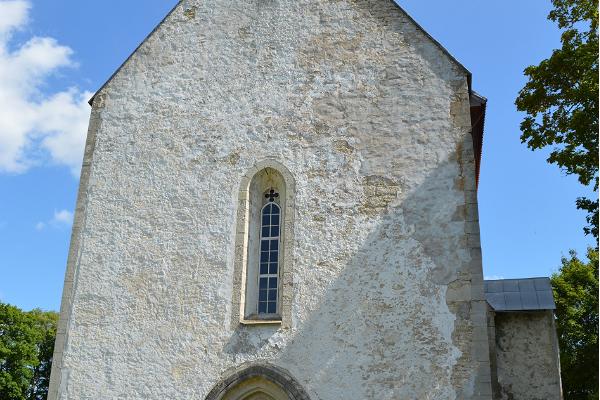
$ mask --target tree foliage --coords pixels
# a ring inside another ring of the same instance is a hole
[[[585,400],[598,399],[598,325],[599,321],[598,312],[598,250],[588,249],[588,261],[584,262],[577,258],[575,252],[571,251],[569,258],[563,257],[561,270],[552,276],[551,280],[556,301],[557,330],[559,342],[563,391],[566,400]]]
[[[16,307],[0,302],[0,398],[4,400],[41,400],[46,399],[47,395],[58,315],[54,312],[45,312],[37,309],[29,312],[25,312]]]
[[[559,28],[564,30],[561,37],[562,47],[553,51],[552,55],[538,65],[527,67],[524,72],[529,79],[516,100],[517,110],[527,112],[521,124],[521,141],[534,151],[551,145],[552,149],[547,161],[557,165],[567,173],[577,175],[579,182],[585,185],[593,185],[594,191],[598,191],[598,14],[598,0],[552,0],[554,8],[547,18],[557,23]],[[598,199],[579,198],[576,203],[578,208],[588,211],[586,232],[598,237]]]

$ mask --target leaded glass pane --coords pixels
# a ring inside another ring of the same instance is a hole
[[[269,288],[275,288],[276,290],[277,286],[277,278],[272,278],[274,277],[270,278],[269,279]]]
[[[278,272],[278,267],[277,263],[272,263],[270,264],[269,265],[269,269],[268,273],[271,274],[277,274]]]
[[[278,276],[279,246],[280,224],[281,213],[278,205],[273,200],[269,200],[272,201],[263,207],[261,219],[261,234],[259,280],[259,289],[258,310],[259,314],[264,313],[277,313],[278,285]]]
[[[265,289],[267,288],[267,284],[268,278],[260,278],[259,285],[259,289]]]
[[[271,235],[272,237],[276,237],[279,236],[279,226],[272,226],[271,229]]]
[[[276,301],[277,297],[277,290],[269,290],[268,293],[268,300],[271,301]]]
[[[261,263],[260,266],[260,274],[262,275],[269,274],[269,264],[267,263]]]
[[[265,302],[259,302],[259,305],[258,310],[259,314],[262,314],[267,313],[267,303]]]

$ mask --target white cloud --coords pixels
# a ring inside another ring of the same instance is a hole
[[[0,6],[2,13],[0,13],[0,35],[5,34],[14,28],[25,24],[27,17],[27,13],[30,7],[30,5],[25,1],[15,0],[17,1],[5,1]]]
[[[62,210],[60,211],[56,211],[54,212],[54,216],[52,220],[53,223],[58,224],[62,224],[69,225],[72,223],[73,219],[73,213],[67,210]]]
[[[67,166],[75,176],[79,174],[90,110],[86,101],[93,93],[72,88],[51,95],[43,94],[41,90],[46,79],[61,68],[76,66],[71,58],[73,51],[68,47],[58,44],[55,39],[46,37],[34,37],[10,50],[9,43],[14,32],[25,27],[28,21],[28,12],[31,6],[29,2],[24,0],[16,0],[0,1],[0,172],[21,173],[33,166],[46,162]]]
[[[484,280],[501,280],[505,278],[502,276],[496,275],[492,275],[490,276],[486,276],[485,275]]]
[[[64,209],[57,212],[55,209],[53,217],[49,221],[45,222],[39,221],[35,226],[36,231],[42,231],[48,226],[56,228],[60,228],[67,227],[71,225],[73,221],[73,213],[70,211]]]

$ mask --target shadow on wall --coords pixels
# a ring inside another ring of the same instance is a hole
[[[464,175],[459,177],[463,150],[460,145],[456,152],[461,155],[446,161],[430,172],[427,178],[416,188],[406,188],[406,193],[397,193],[394,200],[384,190],[390,183],[367,176],[362,207],[356,207],[353,212],[362,213],[363,226],[371,232],[364,238],[357,237],[363,243],[345,265],[329,259],[322,262],[296,259],[296,270],[312,270],[309,276],[294,278],[294,303],[315,304],[314,308],[295,321],[296,329],[289,333],[293,336],[285,347],[278,348],[279,338],[287,333],[278,331],[277,327],[254,327],[239,326],[223,350],[231,356],[255,357],[265,360],[279,358],[274,363],[288,369],[296,378],[311,377],[300,382],[310,394],[317,388],[321,398],[337,398],[339,393],[355,393],[355,398],[445,398],[464,397],[453,388],[469,386],[465,381],[472,381],[475,367],[471,365],[470,303],[446,303],[447,285],[469,285],[471,259],[465,232],[465,198],[463,190]],[[331,276],[333,269],[336,277],[325,287],[325,279],[319,280],[319,276]],[[258,328],[263,342],[253,342]]]
[[[316,118],[314,131],[325,136],[341,126],[387,137],[396,135],[402,130],[388,122],[400,119],[411,128],[404,139],[418,152],[430,145],[440,149],[440,153],[411,154],[411,160],[395,160],[394,150],[385,142],[365,141],[358,150],[365,164],[389,154],[388,164],[381,168],[363,167],[363,203],[337,207],[323,203],[322,215],[352,216],[348,229],[335,231],[347,242],[354,240],[355,246],[345,254],[333,254],[326,240],[309,243],[295,243],[294,329],[289,332],[276,327],[238,326],[223,350],[235,363],[251,359],[270,361],[290,371],[314,398],[337,399],[340,393],[352,393],[355,398],[391,399],[404,398],[468,398],[473,390],[477,366],[472,354],[471,270],[481,275],[479,254],[472,252],[467,232],[478,234],[467,220],[477,220],[477,215],[468,215],[467,201],[475,204],[475,181],[471,139],[464,120],[455,120],[450,129],[465,134],[427,135],[415,131],[438,119],[447,119],[449,115],[437,116],[402,115],[398,98],[405,102],[416,101],[440,108],[433,94],[416,89],[429,71],[459,94],[464,81],[451,81],[460,67],[450,67],[439,48],[422,40],[424,34],[408,21],[394,14],[395,4],[359,2],[351,5],[362,19],[375,19],[378,25],[389,28],[390,38],[385,38],[384,46],[397,46],[390,50],[404,54],[403,46],[411,47],[424,62],[423,71],[407,70],[400,64],[374,67],[370,58],[344,58],[362,50],[360,40],[344,31],[327,30],[327,21],[323,19],[324,31],[311,38],[300,52],[298,64],[310,76],[324,64],[331,70],[348,68],[348,73],[370,69],[375,75],[382,102],[376,106],[336,92],[315,100],[340,113],[326,124]],[[403,167],[410,164],[431,168],[422,181],[407,180],[393,171],[409,174]],[[450,117],[468,115],[468,109],[452,110],[457,105],[464,105],[464,99],[450,99]],[[296,231],[311,223],[313,215],[296,215]],[[407,93],[397,86],[411,73],[416,76]],[[296,195],[308,198],[315,196],[299,187]],[[403,37],[404,42],[395,44],[393,34]],[[374,170],[387,171],[385,176],[369,174]],[[443,148],[445,140],[449,147],[460,141],[456,149]],[[327,225],[327,220],[314,227],[318,229]],[[340,51],[323,51],[342,46]],[[451,157],[438,160],[441,153]],[[296,101],[306,101],[300,93]]]

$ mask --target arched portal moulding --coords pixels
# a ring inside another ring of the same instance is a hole
[[[267,364],[256,364],[248,366],[243,366],[239,367],[232,372],[224,379],[215,386],[204,400],[239,400],[259,398],[272,398],[275,400],[310,400],[308,395],[289,373],[282,368]]]

